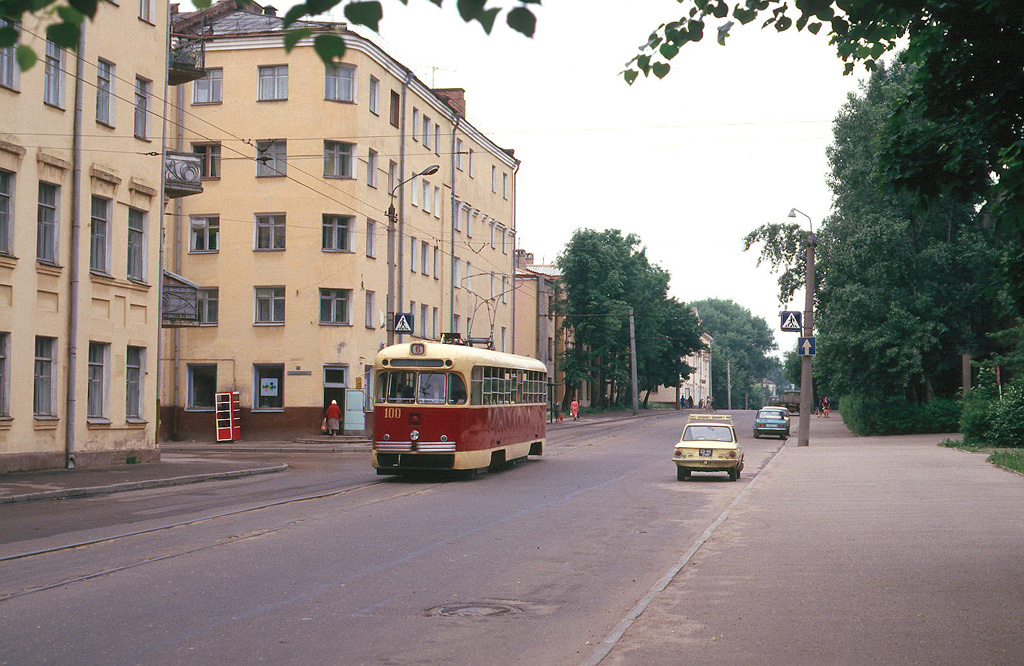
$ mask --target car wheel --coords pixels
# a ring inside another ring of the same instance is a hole
[[[729,477],[730,481],[734,481],[738,480],[739,476],[739,468],[738,466],[728,470]]]
[[[753,437],[757,440],[760,436],[758,432],[756,431],[753,432]]]
[[[677,467],[677,480],[682,481],[688,479],[690,476],[690,470],[682,467]]]

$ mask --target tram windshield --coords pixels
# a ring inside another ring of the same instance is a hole
[[[390,372],[378,372],[376,380],[375,402],[381,403],[440,405],[446,404],[457,405],[466,404],[467,400],[466,383],[460,375],[453,373],[434,372],[394,371]]]

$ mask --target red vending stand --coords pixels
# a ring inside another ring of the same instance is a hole
[[[215,398],[216,434],[217,442],[232,441],[240,439],[241,433],[239,407],[239,392],[217,392]]]

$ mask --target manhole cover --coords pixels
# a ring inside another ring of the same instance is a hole
[[[464,603],[450,604],[428,609],[428,615],[486,617],[508,615],[520,613],[521,609],[515,606],[506,604],[486,602],[482,603]]]

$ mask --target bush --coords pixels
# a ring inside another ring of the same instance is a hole
[[[843,406],[842,413],[844,422],[855,434],[863,436],[954,432],[958,431],[961,412],[959,401],[947,398],[936,398],[924,404],[915,404],[898,397],[880,397],[857,395],[845,395],[841,400]]]
[[[1000,395],[994,371],[985,367],[980,373],[977,386],[970,391],[964,401],[961,416],[961,429],[965,444],[976,446],[999,447],[1024,447],[1024,386],[1017,384],[1008,385]]]

